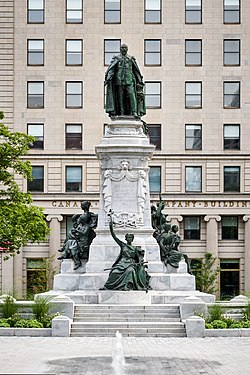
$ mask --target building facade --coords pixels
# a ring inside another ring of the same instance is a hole
[[[5,263],[0,256],[0,290],[5,291],[13,289],[24,294],[34,287],[46,266],[43,259],[51,259],[60,247],[70,226],[70,216],[80,211],[81,200],[91,200],[93,212],[98,212],[99,186],[99,165],[95,155],[95,146],[100,142],[108,119],[104,108],[105,94],[103,84],[105,71],[113,55],[118,53],[121,43],[129,45],[129,54],[135,56],[144,78],[147,113],[143,119],[148,125],[151,142],[157,146],[150,164],[151,203],[157,203],[160,192],[165,203],[165,212],[172,223],[179,225],[182,241],[181,248],[191,259],[202,258],[207,251],[215,255],[221,268],[219,286],[221,299],[250,291],[250,161],[249,149],[250,131],[249,125],[250,109],[250,4],[248,0],[71,0],[1,0],[0,5],[1,11],[0,63],[0,105],[5,114],[5,122],[11,129],[36,136],[28,157],[33,167],[33,181],[28,183],[17,176],[18,183],[23,190],[32,192],[34,203],[44,208],[51,234],[48,242],[24,247],[20,255]]]

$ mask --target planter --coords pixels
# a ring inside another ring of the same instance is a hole
[[[250,337],[250,328],[228,328],[226,329],[205,329],[205,337]]]

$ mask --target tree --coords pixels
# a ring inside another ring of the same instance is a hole
[[[45,220],[45,216],[42,208],[32,205],[32,198],[30,194],[22,192],[14,178],[14,174],[20,175],[27,179],[32,179],[32,168],[29,161],[25,161],[21,158],[28,154],[29,147],[34,138],[25,134],[17,132],[11,132],[5,124],[0,123],[0,250],[6,252],[5,260],[19,252],[20,248],[30,242],[30,243],[45,241],[49,231]],[[0,112],[0,122],[4,117],[3,112]]]
[[[205,252],[205,256],[203,259],[199,258],[192,269],[193,272],[196,278],[196,286],[199,291],[207,293],[213,294],[217,291],[216,284],[217,278],[220,271],[220,268],[215,266],[215,263],[217,259],[211,253],[207,252],[206,254]]]

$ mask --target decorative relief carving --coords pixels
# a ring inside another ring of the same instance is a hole
[[[118,163],[118,172],[108,168],[104,173],[103,191],[102,191],[104,199],[104,209],[107,214],[111,208],[114,212],[114,224],[121,226],[136,227],[143,223],[143,216],[147,192],[146,173],[143,169],[136,170],[132,170],[131,165],[129,160],[124,159]],[[119,208],[119,201],[115,202],[113,197],[119,195],[119,193],[127,196],[126,205],[126,211],[123,207]],[[134,191],[136,196],[131,199],[131,191]],[[113,194],[115,189],[117,194]]]
[[[106,135],[140,135],[144,134],[142,125],[141,125],[137,127],[124,127],[118,126],[108,125],[106,132]]]

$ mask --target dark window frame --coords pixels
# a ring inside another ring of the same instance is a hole
[[[34,126],[38,125],[42,126],[43,130],[42,139],[42,141],[35,141],[31,144],[29,145],[30,149],[35,149],[35,150],[37,149],[44,150],[44,123],[27,123],[27,134],[30,135],[29,130],[29,126]],[[36,147],[38,143],[38,142],[42,142],[42,147]],[[34,135],[33,137],[35,137]]]
[[[183,224],[184,240],[191,241],[200,241],[201,239],[201,218],[202,217],[193,215],[183,216]],[[198,219],[198,228],[196,229],[186,229],[187,221],[188,218],[194,218]],[[190,232],[193,231],[193,233]],[[195,231],[197,232],[194,232]]]
[[[223,65],[226,66],[241,66],[241,39],[223,39]],[[238,52],[232,51],[227,51],[225,50],[225,46],[227,41],[232,42],[236,41],[239,42],[239,47]],[[236,64],[226,64],[225,62],[225,58],[227,54],[232,54],[232,53],[236,55],[237,53],[238,57],[238,61],[240,61]]]
[[[202,99],[202,81],[185,81],[185,109],[202,109],[203,100]],[[192,83],[199,84],[200,84],[200,94],[187,94],[187,86],[189,83],[194,84]],[[187,104],[187,100],[189,96],[193,96],[200,97],[200,105],[198,106],[188,106]]]
[[[150,143],[154,144],[156,146],[155,150],[158,151],[160,151],[162,147],[162,128],[161,124],[154,124],[150,123],[152,124],[147,124],[149,139],[150,139]],[[150,129],[159,129],[159,134],[157,135],[151,135],[150,137]]]
[[[241,129],[240,124],[223,124],[223,149],[226,150],[240,150],[241,148]],[[239,135],[237,143],[238,143],[238,147],[225,147],[226,145],[226,140],[235,139],[234,137],[225,137],[225,129],[227,126],[231,126],[238,127],[239,131]]]
[[[198,165],[189,165],[185,166],[185,193],[202,193],[202,166]],[[187,187],[187,169],[190,168],[199,168],[200,172],[200,190],[188,190]]]
[[[223,23],[226,24],[232,25],[233,24],[240,24],[241,22],[241,0],[239,0],[239,5],[238,9],[230,10],[226,10],[225,7],[225,0],[223,0]],[[226,16],[228,12],[237,12],[238,14],[238,22],[226,22]]]
[[[241,273],[240,266],[240,258],[221,258],[220,261],[220,299],[223,300],[229,300],[236,296],[240,295],[240,271]],[[222,295],[222,285],[223,281],[227,281],[223,289],[226,290],[228,294],[224,295]],[[238,267],[232,266],[230,268],[222,266],[224,265],[222,264],[231,264],[238,265]],[[233,280],[234,279],[238,280],[238,285],[233,284],[229,284],[228,282]],[[226,273],[227,275],[226,280],[224,276]],[[230,277],[229,278],[229,273],[231,273]],[[231,292],[230,294],[230,290],[231,288]]]
[[[71,192],[78,193],[82,193],[83,189],[83,170],[82,166],[78,166],[69,165],[65,166],[65,192],[68,193],[73,193]],[[68,168],[79,168],[79,169],[81,172],[81,177],[80,182],[72,182],[75,183],[80,183],[80,187],[79,190],[73,190],[69,188],[68,187],[69,182],[67,180],[67,172]]]
[[[34,177],[32,181],[27,180],[27,190],[28,192],[37,193],[44,193],[44,182],[45,170],[44,165],[32,165],[32,178],[33,176],[33,172],[34,168],[41,168],[43,172],[43,177],[40,183],[41,184],[41,188],[37,189],[34,189],[32,186],[34,183],[35,180]]]
[[[44,109],[44,81],[27,81],[27,109]],[[36,94],[29,94],[29,84],[31,84],[32,83],[42,83],[43,89],[43,90],[42,94],[37,94],[37,95],[41,95],[42,101],[42,106],[37,107],[31,106],[29,104],[29,100],[31,97],[31,95],[35,95]]]
[[[112,52],[111,50],[111,52],[107,52],[105,46],[106,42],[114,41],[116,42],[120,42],[120,46],[121,46],[121,39],[104,39],[104,47],[103,45],[104,57],[103,55],[104,61],[103,59],[104,63],[104,66],[108,66],[109,64],[110,63],[106,64],[106,53],[113,53],[113,55],[117,54],[117,52],[116,51]],[[120,47],[119,49],[118,54],[120,51]]]
[[[203,7],[202,0],[200,0],[200,10],[197,10],[191,12],[198,12],[197,13],[199,12],[200,14],[200,22],[188,22],[187,19],[188,18],[187,15],[189,11],[190,13],[191,11],[192,10],[187,10],[187,5],[186,0],[185,1],[185,24],[202,24],[202,11]]]
[[[28,13],[32,10],[29,7],[29,0],[27,0],[27,24],[44,24],[45,22],[45,0],[41,0],[43,1],[43,6],[42,11],[41,9],[43,15],[42,17],[42,21],[38,22],[31,22],[30,19],[30,13]]]
[[[185,39],[185,66],[189,66],[193,67],[198,66],[202,66],[202,39]],[[191,52],[187,51],[187,42],[200,42],[200,52]],[[188,64],[187,61],[187,56],[188,54],[192,54],[195,55],[195,54],[199,55],[200,59],[200,63],[198,64]]]
[[[221,219],[221,240],[238,241],[239,237],[239,217],[235,215],[229,215],[225,216],[222,216]],[[232,228],[236,228],[232,234],[228,235],[228,231],[226,228],[230,226],[223,225],[223,221],[227,218],[236,218],[236,226],[234,226],[230,225],[231,230]]]
[[[144,65],[147,66],[151,67],[160,66],[162,65],[162,40],[160,39],[144,39]],[[146,50],[147,42],[155,42],[153,41],[157,42],[161,42],[159,43],[160,47],[159,51],[156,52],[152,51],[148,51]],[[159,54],[159,64],[147,64],[146,62],[147,58],[148,57],[146,56],[150,54],[156,55],[158,56]]]
[[[106,0],[102,0],[104,1],[104,24],[121,24],[121,9],[122,7],[121,2],[123,0],[119,0],[120,8],[119,10],[106,10]],[[115,22],[107,22],[106,19],[106,13],[111,11],[111,12],[115,12],[119,11],[119,21]]]
[[[44,59],[45,55],[44,50],[45,50],[44,45],[45,47],[44,39],[27,39],[27,66],[44,66]],[[32,53],[29,49],[29,42],[31,42],[32,41],[42,41],[43,43],[43,50],[38,52],[33,51]],[[42,63],[40,64],[33,64],[29,63],[29,59],[31,54],[41,54],[42,56]]]
[[[202,150],[202,124],[197,124],[193,123],[195,124],[185,124],[185,150]],[[200,137],[198,137],[192,136],[192,137],[187,135],[187,129],[188,131],[187,127],[190,126],[199,126],[200,128],[200,133],[201,133]],[[191,148],[187,147],[187,140],[190,139],[197,139],[195,138],[200,139],[200,147],[194,148],[193,147]]]
[[[65,84],[65,108],[68,109],[82,109],[83,107],[83,81],[66,81]],[[68,83],[80,83],[81,89],[81,90],[80,94],[76,94],[72,94],[67,92]],[[81,101],[81,102],[80,106],[68,106],[67,103],[68,96],[71,96],[69,95],[74,96],[78,96],[80,95]]]
[[[145,97],[145,102],[146,100],[147,95],[155,96],[159,97],[160,101],[159,99],[160,105],[158,106],[153,106],[149,105],[151,106],[146,105],[146,108],[149,109],[161,109],[162,107],[162,81],[145,81],[145,91],[144,89]],[[158,94],[147,94],[146,91],[146,87],[147,83],[155,83],[159,84],[160,88],[160,90]]]
[[[70,11],[76,11],[73,9],[68,8],[67,3],[68,0],[64,0],[66,1],[65,8],[65,16],[66,24],[83,24],[83,0],[81,0],[81,8],[80,10],[76,10],[81,12],[81,20],[78,22],[76,22],[68,21],[67,12]]]
[[[82,129],[83,131],[83,127],[81,123],[66,123],[65,126],[65,150],[82,150],[83,142],[82,143],[83,134]],[[81,126],[81,132],[79,133],[74,133],[76,134],[80,134],[80,136],[76,137],[75,138],[80,140],[79,145],[79,147],[69,147],[70,142],[72,142],[73,136],[72,137],[66,136],[70,134],[71,133],[67,132],[67,127],[69,126]]]
[[[232,166],[227,165],[229,166],[224,166],[223,171],[223,181],[224,193],[240,193],[241,187],[241,167],[239,166]],[[226,186],[226,180],[227,176],[225,175],[226,169],[227,168],[238,168],[238,185],[237,189],[233,190],[232,190],[227,187]]]
[[[154,166],[150,166],[149,175],[149,186],[150,194],[157,194],[161,193],[162,183],[161,178],[162,180],[162,168],[161,166],[157,166],[153,165]],[[155,169],[157,168],[160,171],[159,176],[159,189],[155,190],[151,190],[150,187],[150,170]]]
[[[144,0],[144,23],[147,24],[161,24],[162,22],[162,0],[160,0],[160,9],[155,11],[153,10],[146,9],[146,0]],[[147,19],[147,12],[159,12],[159,22],[148,22]]]
[[[223,81],[223,108],[226,109],[240,109],[241,107],[241,81]],[[225,91],[225,87],[227,83],[238,83],[239,87],[239,94],[232,93],[230,94],[226,94]],[[238,98],[239,105],[237,106],[227,106],[225,100],[227,96],[231,96],[233,95]]]
[[[65,66],[82,66],[83,64],[83,40],[81,39],[65,39]],[[67,49],[67,43],[71,41],[80,41],[81,43],[81,51],[79,52],[73,52],[79,54],[80,56],[81,62],[78,64],[70,64],[67,62],[68,58],[69,51]]]

